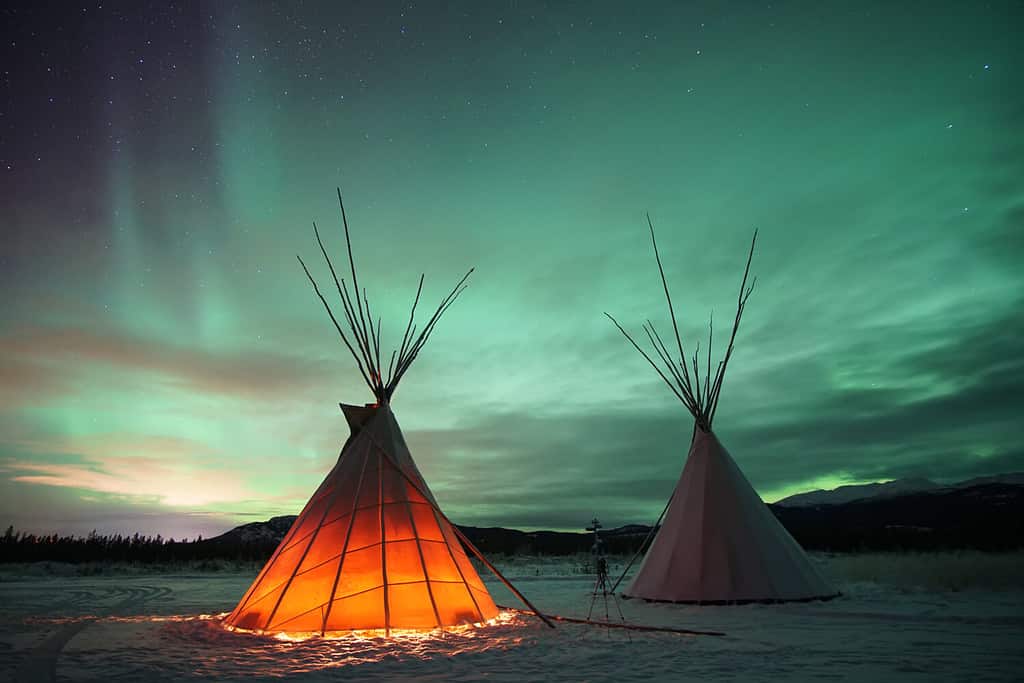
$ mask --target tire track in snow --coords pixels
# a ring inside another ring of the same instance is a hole
[[[27,659],[15,673],[13,680],[17,683],[57,683],[57,666],[60,655],[66,645],[79,633],[101,617],[86,617],[65,625],[47,638],[27,654]],[[124,596],[121,601],[110,607],[107,616],[115,616],[120,612],[139,607],[152,600],[167,598],[173,593],[172,589],[164,587],[139,586],[137,587],[118,587],[106,590],[111,597],[118,598]],[[77,605],[83,603],[87,598],[98,599],[98,593],[86,591],[75,591],[71,602]]]

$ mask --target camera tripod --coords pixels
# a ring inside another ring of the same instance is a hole
[[[619,615],[620,620],[625,624],[625,619],[618,601],[609,581],[607,559],[604,553],[604,546],[598,532],[601,526],[597,518],[593,518],[591,526],[586,529],[594,532],[594,542],[592,549],[595,559],[595,567],[597,575],[592,592],[592,597],[586,620],[591,621],[593,612],[598,596],[602,598],[604,604],[605,618],[605,624],[610,623],[609,597]],[[610,628],[608,632],[610,638]]]

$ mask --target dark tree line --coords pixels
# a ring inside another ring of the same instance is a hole
[[[203,539],[201,536],[192,540],[177,540],[160,536],[126,535],[103,535],[94,531],[86,536],[60,535],[40,535],[18,532],[10,525],[0,540],[0,563],[58,562],[75,563],[110,562],[141,563],[170,563],[213,560],[262,561],[269,556],[276,544],[272,541],[262,542],[225,544]]]
[[[1024,548],[1024,486],[987,484],[943,493],[925,493],[831,505],[797,508],[771,507],[781,522],[805,549],[838,552],[975,549],[989,551],[1010,551]],[[37,535],[18,532],[10,526],[0,540],[0,563],[62,562],[67,563],[182,563],[212,561],[266,562],[295,517],[282,517],[250,525],[252,533],[229,533],[213,539],[179,540],[136,534],[130,536],[91,534],[84,536]],[[465,527],[458,527],[472,543],[486,555],[565,555],[589,552],[593,540],[591,534],[543,531],[527,532],[501,528]],[[617,555],[633,554],[647,536],[649,527],[637,526],[607,531],[603,536],[606,552]]]

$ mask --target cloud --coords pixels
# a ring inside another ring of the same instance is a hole
[[[278,353],[245,351],[221,352],[186,347],[124,333],[98,332],[72,327],[26,327],[0,336],[0,405],[7,407],[43,401],[70,390],[84,367],[106,368],[153,377],[159,382],[188,391],[256,400],[282,396],[323,381],[329,362]]]
[[[20,531],[38,534],[54,533],[84,535],[93,530],[103,533],[157,535],[178,538],[215,535],[237,524],[237,516],[230,513],[196,509],[166,507],[155,502],[129,497],[93,492],[86,494],[72,488],[46,486],[0,478],[0,496],[4,501],[4,514],[0,524],[13,526]]]
[[[16,358],[11,354],[0,352],[0,409],[9,410],[19,407],[39,406],[48,400],[67,391],[71,384],[68,379],[39,364],[23,359]]]
[[[448,514],[461,523],[539,527],[575,528],[595,515],[629,521],[650,517],[650,508],[663,504],[680,472],[690,437],[691,424],[683,408],[666,403],[666,411],[654,414],[625,411],[618,413],[551,415],[518,412],[468,418],[453,429],[406,432],[407,439],[421,470]]]
[[[963,315],[957,334],[935,337],[931,343],[905,349],[895,342],[898,327],[881,333],[884,344],[871,347],[858,340],[831,348],[834,357],[821,358],[817,349],[784,356],[728,378],[716,430],[755,487],[770,500],[799,485],[831,480],[854,482],[922,475],[945,482],[1024,467],[1016,432],[1024,400],[1024,363],[1008,330],[1024,328],[1024,306],[1009,305],[1006,314],[988,317]],[[491,406],[466,409],[452,428],[408,430],[407,438],[421,469],[452,517],[465,523],[575,528],[596,514],[611,523],[648,521],[657,515],[678,479],[688,446],[693,420],[648,369],[648,391],[664,398],[651,406],[631,403],[580,406],[562,404],[494,413]],[[837,377],[832,368],[846,364],[852,371]]]
[[[196,507],[250,500],[256,497],[236,472],[208,465],[216,462],[217,454],[204,445],[178,438],[105,435],[67,440],[63,439],[19,444],[21,451],[31,457],[9,459],[0,465],[11,481],[73,489],[120,496],[125,499],[174,507]],[[58,454],[56,459],[48,454]]]
[[[150,436],[127,433],[112,433],[71,437],[24,431],[9,434],[4,446],[8,456],[0,459],[0,487],[17,493],[2,498],[5,522],[35,532],[79,532],[93,528],[119,533],[150,532],[170,535],[219,533],[240,522],[297,513],[329,468],[326,460],[275,454],[256,454],[243,450],[227,454],[200,441],[174,436]],[[169,526],[161,529],[158,516],[165,515]],[[273,476],[268,493],[267,471]],[[141,526],[131,527],[129,520],[137,520]]]

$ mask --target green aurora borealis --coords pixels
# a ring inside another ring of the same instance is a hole
[[[1024,53],[1014,44],[1024,24],[1019,3],[549,3],[519,2],[400,5],[186,3],[174,9],[139,3],[4,8],[0,163],[0,523],[38,532],[137,531],[175,536],[217,533],[237,523],[297,512],[332,464],[348,431],[336,403],[372,400],[293,257],[299,252],[327,285],[310,224],[316,220],[335,255],[344,250],[334,187],[345,193],[361,280],[385,320],[387,347],[397,345],[420,272],[426,272],[425,304],[435,303],[470,265],[477,270],[400,387],[393,403],[417,462],[449,516],[463,524],[577,529],[596,514],[608,524],[653,521],[678,477],[693,423],[683,408],[601,313],[607,310],[635,331],[646,317],[669,329],[643,213],[652,215],[685,332],[702,336],[713,308],[718,340],[726,339],[750,233],[761,229],[753,270],[758,277],[723,392],[716,429],[765,500],[814,487],[914,476],[946,481],[1022,469],[1024,249]]]

